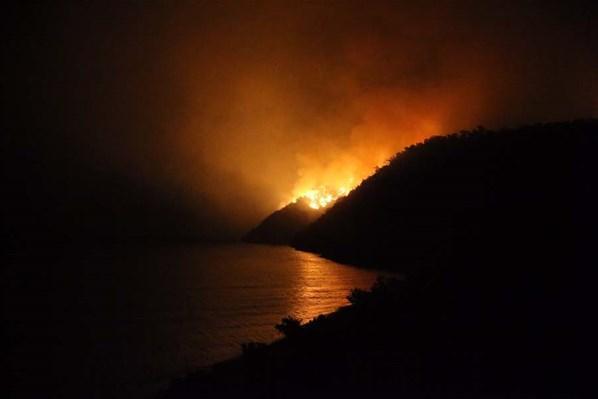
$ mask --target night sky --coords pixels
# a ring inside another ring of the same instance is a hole
[[[237,237],[269,213],[313,187],[354,186],[398,150],[432,135],[482,126],[497,127],[598,116],[598,11],[593,2],[506,1],[445,1],[175,2],[124,2],[49,2],[3,10],[3,158],[6,189],[2,213],[6,232],[17,241],[48,237],[59,239],[117,237],[222,239]]]

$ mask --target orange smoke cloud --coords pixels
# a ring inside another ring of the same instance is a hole
[[[570,6],[546,7],[529,3],[505,6],[502,2],[422,2],[398,1],[325,3],[315,2],[290,4],[267,2],[223,2],[144,9],[144,14],[132,13],[125,26],[109,30],[114,37],[129,37],[129,41],[106,40],[105,57],[122,69],[122,81],[111,83],[112,96],[107,96],[95,125],[133,133],[114,136],[109,149],[120,158],[119,169],[133,170],[158,186],[184,195],[189,206],[203,213],[207,202],[211,204],[206,220],[213,214],[224,215],[215,222],[239,233],[282,204],[313,190],[336,194],[354,187],[399,150],[430,136],[482,125],[489,127],[590,116],[596,113],[598,50],[591,38],[597,32],[586,11]],[[107,142],[100,128],[97,143]],[[106,120],[106,114],[119,120]]]
[[[266,0],[151,4],[131,2],[113,8],[97,5],[47,6],[53,13],[40,12],[41,23],[23,23],[20,29],[21,50],[37,47],[36,52],[13,55],[26,84],[13,78],[19,97],[8,104],[19,109],[19,123],[61,131],[53,146],[74,148],[72,156],[151,186],[195,212],[208,237],[215,227],[238,235],[285,202],[315,190],[334,197],[356,185],[396,152],[427,137],[482,125],[491,127],[596,116],[598,93],[598,28],[594,1],[573,0],[564,4],[553,2],[455,1],[408,1],[279,2]],[[31,104],[39,104],[33,119]]]
[[[314,192],[333,195],[353,188],[401,149],[431,136],[481,125],[493,127],[530,122],[586,116],[596,95],[596,87],[591,85],[580,90],[579,81],[595,79],[588,64],[596,65],[596,55],[583,52],[586,67],[581,68],[573,56],[582,54],[568,43],[579,41],[579,33],[566,28],[548,29],[552,15],[537,16],[532,30],[523,10],[514,10],[507,25],[504,20],[488,18],[499,4],[467,8],[389,3],[382,3],[367,9],[354,5],[343,9],[322,5],[302,5],[300,12],[291,7],[265,6],[251,19],[233,17],[234,25],[227,17],[209,29],[208,40],[204,34],[200,51],[193,39],[179,47],[183,75],[194,76],[189,82],[192,106],[185,126],[179,135],[183,154],[189,154],[189,165],[201,158],[209,171],[203,178],[189,182],[221,204],[233,218],[249,225],[280,205]],[[554,73],[564,81],[554,82]]]

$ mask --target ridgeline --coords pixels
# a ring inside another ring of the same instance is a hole
[[[281,209],[276,211],[263,220],[260,224],[250,231],[243,237],[243,241],[251,243],[255,243],[277,245],[288,245],[293,240],[297,233],[303,230],[323,213],[324,209],[313,209],[309,207],[305,200],[299,200],[296,202],[290,203]]]
[[[491,256],[535,252],[542,257],[549,254],[570,256],[592,227],[590,220],[596,220],[596,182],[598,139],[598,120],[533,125],[520,128],[492,131],[481,128],[449,135],[433,137],[402,151],[347,196],[339,200],[321,217],[294,238],[292,246],[342,262],[409,272],[464,256],[484,261]]]

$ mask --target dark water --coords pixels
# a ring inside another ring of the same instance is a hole
[[[291,314],[306,320],[344,305],[351,287],[369,288],[377,276],[375,272],[342,265],[291,248],[250,245],[227,245],[103,251],[16,257],[2,270],[2,311],[8,348],[5,358],[8,362],[11,392],[58,392],[58,396],[93,397],[151,397],[172,378],[240,353],[240,343],[251,341],[269,342],[279,337],[273,326],[284,316]]]

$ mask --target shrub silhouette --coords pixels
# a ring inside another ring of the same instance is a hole
[[[291,338],[296,336],[300,333],[301,329],[301,320],[290,315],[283,318],[280,323],[275,325],[275,329],[281,333],[285,336]]]
[[[259,342],[246,342],[241,344],[242,356],[246,357],[250,357],[254,356],[259,353],[261,349],[267,346],[265,343]]]
[[[353,305],[357,305],[358,306],[364,304],[368,297],[368,292],[364,290],[356,288],[351,290],[351,292],[347,298],[349,302]]]

